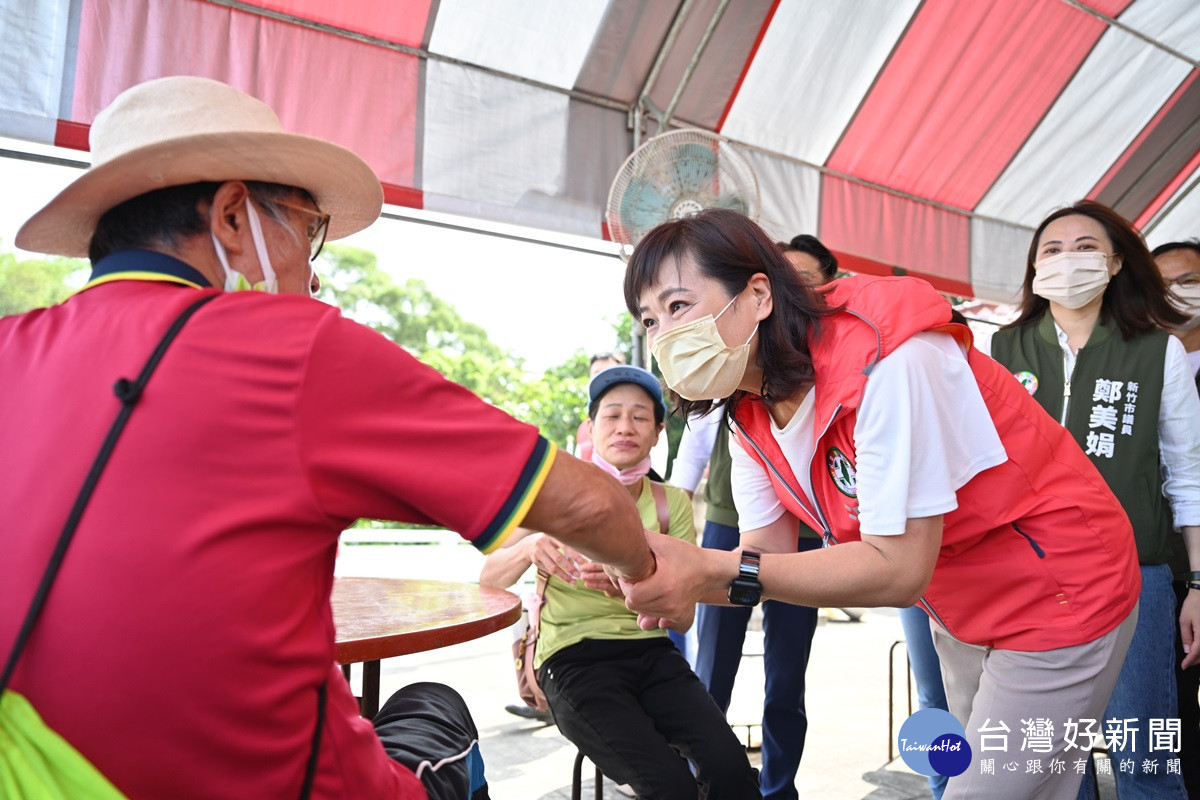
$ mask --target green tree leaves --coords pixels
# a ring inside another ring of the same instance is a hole
[[[492,342],[483,328],[462,318],[450,303],[434,294],[422,280],[409,279],[399,286],[377,263],[376,254],[352,247],[330,246],[325,250],[328,269],[319,298],[341,308],[347,316],[368,325],[404,347],[417,358],[507,412],[538,427],[545,437],[566,449],[574,446],[576,429],[586,414],[586,392],[588,377],[588,354],[581,349],[566,361],[538,376],[525,371],[523,360]],[[623,314],[624,319],[614,325],[614,341],[623,330],[627,333],[633,321]]]
[[[82,285],[87,265],[81,260],[52,257],[33,259],[19,259],[14,253],[0,253],[0,316],[19,314],[32,309],[50,306],[62,301],[76,288]]]

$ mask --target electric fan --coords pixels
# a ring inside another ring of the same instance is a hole
[[[665,221],[682,218],[707,208],[718,207],[736,210],[755,220],[759,213],[759,191],[756,177],[748,161],[733,144],[708,131],[688,128],[670,131],[648,140],[629,156],[618,171],[609,193],[606,215],[612,239],[621,244],[624,256],[652,228]]]

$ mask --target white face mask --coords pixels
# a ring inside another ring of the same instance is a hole
[[[651,347],[652,354],[659,365],[668,386],[686,400],[720,400],[728,397],[737,389],[747,368],[750,343],[759,328],[757,324],[744,345],[729,348],[721,338],[715,321],[734,303],[732,299],[716,317],[709,314],[658,335]]]
[[[234,291],[255,290],[274,294],[278,293],[278,281],[267,250],[259,216],[252,202],[248,198],[246,204],[248,223],[263,274],[264,280],[251,285],[245,276],[231,269],[225,248],[213,233],[211,234],[217,256],[225,272],[225,291]]]
[[[1036,273],[1032,283],[1032,290],[1034,294],[1069,309],[1081,308],[1103,293],[1110,280],[1107,254],[1093,251],[1062,252],[1039,260],[1035,264]]]
[[[1191,331],[1200,325],[1200,284],[1185,286],[1172,284],[1168,287],[1173,294],[1172,302],[1178,309],[1190,318],[1175,330],[1182,332]]]

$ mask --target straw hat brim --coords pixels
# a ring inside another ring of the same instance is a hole
[[[302,188],[310,192],[320,209],[331,216],[326,239],[337,240],[367,227],[379,216],[384,198],[380,181],[368,165],[351,151],[320,139],[283,132],[220,132],[178,137],[138,148],[89,169],[25,222],[16,235],[15,246],[28,251],[85,258],[98,221],[104,213],[127,200],[161,188],[205,181],[254,180]]]

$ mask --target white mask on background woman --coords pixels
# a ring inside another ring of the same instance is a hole
[[[1103,293],[1111,278],[1106,254],[1094,251],[1064,252],[1035,261],[1035,274],[1032,284],[1033,294],[1069,309],[1081,308]]]
[[[758,329],[757,323],[745,344],[729,348],[721,338],[715,321],[734,303],[736,296],[715,317],[709,314],[658,335],[651,347],[652,354],[659,365],[668,386],[686,400],[721,400],[731,395],[741,383],[748,364],[749,345]]]

